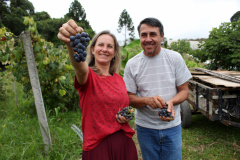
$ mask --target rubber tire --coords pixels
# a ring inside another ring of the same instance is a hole
[[[186,100],[180,104],[181,114],[181,124],[182,128],[189,128],[191,126],[192,122],[192,115],[190,106],[187,100]]]

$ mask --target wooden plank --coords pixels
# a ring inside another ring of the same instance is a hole
[[[240,78],[232,76],[225,74],[223,74],[219,72],[214,71],[201,68],[194,68],[195,70],[204,72],[210,75],[218,77],[226,80],[238,83],[240,83]],[[226,70],[225,73],[227,72]]]
[[[204,72],[194,70],[190,70],[191,74],[194,75],[208,75]]]
[[[207,88],[212,90],[215,89],[205,85],[193,80],[189,80],[189,83],[196,84],[194,85],[198,84],[200,87],[207,89]],[[195,77],[195,76],[194,75],[194,77]]]
[[[232,76],[240,76],[240,72],[236,71],[212,71],[214,72],[222,74],[224,74]]]
[[[227,75],[230,76],[237,77],[235,78],[240,79],[240,72],[238,71],[214,71],[214,72]]]
[[[213,71],[212,69],[212,72],[217,73],[224,74],[225,75],[232,76],[238,78],[240,78],[240,72],[238,71]],[[209,74],[204,72],[190,69],[191,74],[194,75],[208,75],[211,76]]]
[[[232,88],[240,88],[240,83],[233,82],[226,80],[213,76],[207,76],[203,75],[205,76],[199,75],[193,75],[193,78],[195,78],[199,79],[204,82],[209,83],[216,86],[222,86]]]

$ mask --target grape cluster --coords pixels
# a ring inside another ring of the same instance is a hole
[[[122,109],[122,110],[117,112],[117,115],[120,115],[126,118],[127,119],[133,120],[132,119],[134,118],[134,114],[135,113],[131,112],[132,107],[130,106],[128,107],[126,107]]]
[[[71,42],[70,46],[73,47],[73,51],[78,53],[79,54],[74,54],[74,58],[76,62],[82,62],[80,61],[84,62],[86,60],[87,52],[85,51],[88,45],[89,40],[90,42],[89,34],[85,32],[83,32],[79,34],[76,34],[76,36],[70,36],[70,40]]]
[[[162,117],[164,116],[167,117],[173,118],[172,114],[170,114],[172,113],[167,111],[168,105],[164,106],[163,109],[162,107],[158,113],[159,116]]]

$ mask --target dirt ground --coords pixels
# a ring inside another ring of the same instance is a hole
[[[136,127],[134,124],[133,128],[135,132],[134,137],[133,135],[133,140],[135,143],[137,151],[138,156],[138,160],[143,160],[142,157],[140,147],[138,142],[137,135]]]

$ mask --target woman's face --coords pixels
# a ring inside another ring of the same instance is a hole
[[[110,65],[111,60],[114,58],[115,54],[114,45],[114,41],[112,37],[109,35],[105,34],[100,36],[99,36],[94,47],[91,50],[94,55],[95,59],[95,64],[107,65],[108,64]]]

